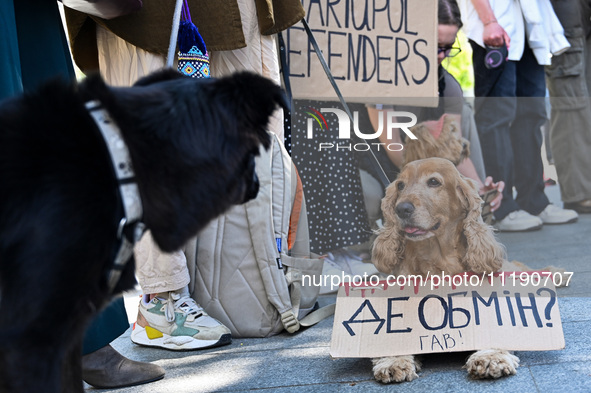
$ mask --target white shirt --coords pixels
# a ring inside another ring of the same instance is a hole
[[[507,59],[516,61],[520,60],[523,54],[526,35],[527,34],[528,43],[540,65],[551,65],[551,56],[563,53],[571,46],[564,35],[564,31],[551,5],[549,0],[488,0],[499,25],[507,32],[511,40]],[[463,28],[468,38],[474,41],[484,48],[483,39],[484,24],[480,20],[471,0],[458,0],[462,17]]]
[[[505,30],[511,39],[508,56],[509,60],[519,61],[523,55],[525,40],[525,33],[524,20],[519,1],[517,0],[488,0],[493,11],[498,24]],[[484,48],[483,35],[484,26],[470,0],[459,0],[458,3],[462,17],[463,29],[467,37],[475,42]]]

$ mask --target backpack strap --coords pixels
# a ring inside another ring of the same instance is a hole
[[[314,325],[328,317],[334,314],[336,305],[336,303],[333,303],[326,306],[320,308],[311,312],[299,321],[301,326],[308,327]]]
[[[309,241],[303,230],[307,228],[307,221],[304,197],[301,182],[287,152],[275,134],[272,134],[272,145],[268,151],[261,149],[260,156],[256,158],[256,170],[260,185],[257,197],[245,204],[246,215],[256,261],[260,272],[267,298],[280,315],[283,327],[291,334],[298,330],[302,325],[298,317],[302,303],[302,272],[307,270],[305,264],[310,264]],[[334,306],[328,306],[312,312],[302,319],[306,326],[310,326],[334,313]],[[292,253],[302,258],[287,256],[287,249],[292,247]]]
[[[273,179],[272,167],[274,158],[277,159],[277,153],[281,154],[281,144],[273,133],[272,138],[272,144],[268,151],[261,147],[260,154],[256,159],[256,170],[260,185],[257,197],[245,204],[246,214],[255,257],[269,302],[275,307],[281,316],[282,324],[288,332],[296,332],[300,326],[297,318],[297,314],[292,305],[292,301],[286,283],[285,273],[281,260],[281,255],[272,239],[276,238],[275,228],[269,221],[283,220],[282,215],[277,217],[273,213],[273,202],[284,205],[284,198],[291,197],[291,191],[281,190],[278,184],[283,183],[283,187],[291,187],[291,181],[287,182],[283,179]],[[272,190],[274,184],[276,189]]]
[[[303,18],[302,23],[309,39],[309,43],[312,45],[320,63],[322,66],[339,100],[352,123],[353,123],[354,119],[349,107],[341,93],[321,50],[305,18]],[[386,188],[391,182],[372,149],[367,150],[372,159],[368,161],[373,168],[375,173],[377,174],[382,185]],[[353,134],[351,138],[355,143],[360,138]]]
[[[288,284],[292,286],[291,295],[291,299],[295,315],[298,315],[301,303],[302,285],[302,271],[306,271],[306,267],[301,263],[303,262],[307,263],[310,259],[296,258],[291,258],[286,258],[286,263],[290,268],[287,273],[286,277]],[[314,325],[324,319],[334,314],[335,308],[335,303],[316,309],[310,312],[298,321],[300,326],[308,327]]]

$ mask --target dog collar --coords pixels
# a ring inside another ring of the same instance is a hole
[[[141,221],[143,210],[138,186],[136,181],[129,150],[121,134],[120,129],[107,111],[97,99],[86,103],[85,105],[100,131],[107,146],[118,184],[119,195],[124,209],[124,216],[120,221],[117,233],[117,237],[121,242],[112,268],[108,274],[107,280],[109,291],[113,291],[120,278],[122,271],[132,256],[134,244],[140,239],[145,230],[145,226]]]

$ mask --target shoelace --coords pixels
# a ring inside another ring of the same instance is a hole
[[[190,297],[186,295],[182,297],[180,294],[173,292],[169,292],[169,297],[166,301],[164,313],[167,321],[170,322],[174,321],[176,317],[175,312],[177,309],[181,311],[186,315],[192,315],[195,319],[199,317],[203,314],[203,309]]]

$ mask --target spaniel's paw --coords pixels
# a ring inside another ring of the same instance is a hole
[[[374,376],[376,380],[383,383],[411,381],[418,378],[417,372],[420,371],[421,364],[414,356],[410,355],[408,356],[401,356],[377,358],[372,359]]]
[[[505,376],[516,374],[516,370],[519,365],[519,358],[514,355],[510,352],[505,350],[482,350],[476,352],[469,357],[464,367],[473,378],[491,378],[495,379]]]

